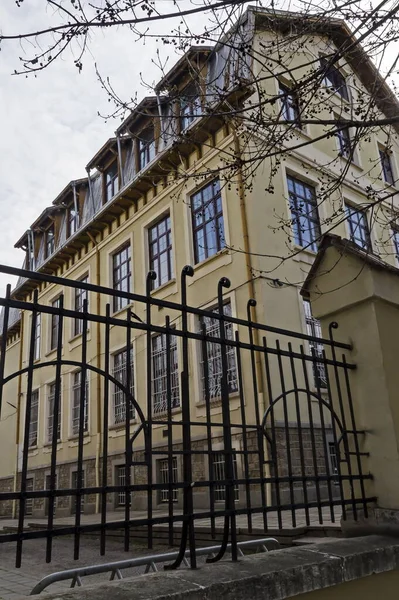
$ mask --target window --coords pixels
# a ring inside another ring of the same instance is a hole
[[[294,121],[297,126],[300,127],[300,117],[299,104],[297,96],[295,92],[293,92],[286,86],[279,82],[279,92],[281,104],[281,115],[284,120],[290,121]]]
[[[214,452],[211,457],[213,469],[213,481],[226,481],[225,464],[225,456],[224,452]],[[221,501],[225,501],[226,495],[226,484],[216,485],[213,488],[214,498],[215,502]],[[236,481],[237,479],[237,457],[235,453],[233,453],[233,476]],[[239,499],[239,488],[238,484],[234,484],[234,498],[237,502]]]
[[[120,486],[126,486],[126,469],[125,465],[121,465],[116,467],[115,476],[115,485]],[[126,502],[126,494],[125,490],[120,490],[116,493],[116,497],[115,501],[116,507],[124,507]]]
[[[210,399],[219,399],[221,395],[222,362],[221,347],[220,343],[206,342],[206,357],[202,355],[201,360],[203,399],[206,400],[205,360],[208,374],[208,390]],[[227,367],[228,393],[235,393],[238,389],[238,385],[235,350],[233,346],[226,346],[227,362]],[[220,335],[220,323],[219,319],[205,316],[200,317],[201,334],[204,328],[207,335],[218,338]],[[225,336],[227,340],[233,340],[233,328],[232,323],[225,321],[224,325],[225,329]],[[232,316],[231,303],[229,302],[224,305],[224,315],[228,316]],[[212,312],[218,313],[217,309]]]
[[[118,191],[119,187],[118,176],[118,166],[116,160],[105,172],[105,202],[110,201]]]
[[[154,413],[166,412],[168,408],[167,399],[167,379],[168,375],[167,364],[167,338],[165,333],[152,337],[152,372],[153,394],[153,409]],[[170,357],[169,355],[170,365],[170,372],[169,377],[171,392],[171,409],[180,406],[178,361],[177,342],[176,336],[171,335],[169,339]]]
[[[159,482],[167,486],[174,484],[178,481],[177,458],[172,456],[171,470],[169,467],[169,460],[165,459],[159,460],[158,464]],[[178,490],[174,486],[170,491],[170,487],[166,487],[159,490],[159,502],[162,503],[168,502],[170,497],[169,493],[171,490],[172,498],[172,502],[177,502],[178,498]]]
[[[126,292],[130,292],[131,276],[131,253],[130,244],[127,244],[112,256],[113,280],[113,289],[116,290]],[[115,313],[124,307],[129,304],[129,300],[126,298],[118,296],[114,296],[113,301],[113,308]]]
[[[350,133],[348,128],[343,128],[336,130],[336,136],[338,143],[340,157],[341,156],[347,159],[351,157],[351,142]]]
[[[142,169],[154,159],[155,155],[155,149],[154,132],[152,127],[150,127],[141,132],[138,142],[139,142],[139,166],[140,170]]]
[[[392,231],[392,235],[395,251],[396,260],[399,262],[399,229],[395,228],[393,228]]]
[[[72,489],[77,489],[78,479],[78,472],[73,470],[72,475]],[[72,498],[72,505],[71,512],[72,514],[76,514],[77,499],[77,495],[73,495]],[[81,497],[80,513],[84,513],[84,502],[85,498],[83,494]],[[82,471],[81,488],[85,487],[85,475],[84,471]]]
[[[80,288],[75,288],[75,295],[74,310],[77,312],[83,312],[84,301],[86,300],[88,304],[88,291],[84,289]],[[84,320],[77,318],[74,319],[73,332],[75,336],[81,334],[82,334],[83,330]],[[85,284],[88,283],[88,277],[87,275],[82,278],[79,281]]]
[[[80,418],[81,394],[81,371],[73,373],[73,379],[72,394],[73,398],[72,407],[72,434],[77,436],[79,432]],[[89,393],[89,389],[88,374],[86,371],[86,380],[85,389],[84,406],[83,427],[83,431],[86,432],[88,431],[88,413]]]
[[[40,354],[41,332],[41,313],[37,313],[36,316],[35,328],[34,335],[34,360],[36,360],[40,359]]]
[[[55,240],[54,225],[51,225],[47,230],[45,233],[45,258],[47,258],[51,256],[54,252],[55,248]]]
[[[183,95],[181,102],[181,129],[184,130],[194,121],[196,116],[201,115],[202,111],[201,104],[197,87],[194,83],[193,85],[189,86],[184,90]]]
[[[311,186],[291,176],[287,176],[291,216],[294,233],[295,243],[310,250],[317,251],[317,244],[320,237],[320,228],[319,219],[315,189]]]
[[[367,215],[365,211],[355,208],[349,205],[346,205],[346,212],[351,241],[353,242],[365,250],[371,251],[371,244],[370,233],[367,219]]]
[[[78,229],[79,225],[79,215],[78,208],[73,205],[68,210],[68,237],[72,236]]]
[[[153,288],[157,287],[169,281],[173,278],[172,249],[171,220],[169,214],[149,228],[149,249],[150,269],[156,272],[157,278],[153,283]]]
[[[317,338],[320,338],[322,335],[320,321],[313,316],[311,310],[311,305],[308,300],[304,300],[303,303],[306,323],[307,335]],[[325,365],[321,362],[312,362],[314,382],[317,388],[326,388],[327,386]],[[316,341],[309,341],[310,352],[316,357],[323,358],[323,351],[324,349],[323,344]]]
[[[50,343],[50,350],[56,349],[58,344],[58,335],[59,315],[57,314],[51,314],[51,320]],[[58,298],[52,302],[51,305],[54,308],[60,308],[60,298]]]
[[[55,391],[56,383],[53,383],[48,386],[48,417],[47,436],[47,440],[50,444],[52,442],[53,434],[54,407],[55,405]],[[60,390],[59,405],[58,417],[57,438],[58,442],[61,438],[61,392]]]
[[[45,489],[50,491],[51,487],[51,475],[46,475],[46,480]],[[48,516],[49,510],[49,498],[45,498],[45,515]],[[58,488],[58,476],[56,473],[54,481],[54,489],[57,490]],[[58,498],[54,496],[54,503],[53,507],[54,509],[54,513],[55,513],[57,505]]]
[[[393,172],[392,163],[390,154],[388,150],[380,148],[379,151],[380,158],[382,169],[383,177],[386,182],[391,185],[395,184]]]
[[[345,79],[345,78],[338,68],[332,64],[330,64],[330,60],[325,57],[321,57],[320,60],[321,66],[324,71],[324,77],[327,85],[329,86],[343,98],[349,102],[349,95],[348,90]]]
[[[37,445],[38,439],[38,425],[39,395],[39,391],[37,390],[32,392],[31,399],[30,420],[29,429],[29,435],[28,446],[33,447]]]
[[[191,196],[191,206],[193,227],[195,263],[198,263],[207,258],[215,254],[225,247],[223,214],[219,180],[217,179],[207,185]]]
[[[338,455],[337,448],[334,442],[328,442],[328,454],[330,471],[330,475],[336,476],[339,474],[338,463]],[[337,479],[333,479],[334,486],[339,484],[339,480]]]
[[[113,404],[114,424],[125,423],[126,417],[126,403],[129,403],[129,419],[134,419],[135,415],[134,407],[129,401],[129,399],[126,395],[125,391],[118,386],[114,384],[113,389]],[[127,364],[128,360],[127,351],[124,350],[114,355],[113,360],[113,369],[112,376],[125,387],[127,384]],[[134,374],[133,353],[130,349],[130,393],[134,396]]]
[[[25,516],[29,516],[33,514],[33,498],[26,498],[25,503]],[[34,491],[34,479],[32,478],[27,478],[26,481],[26,491],[29,492]]]

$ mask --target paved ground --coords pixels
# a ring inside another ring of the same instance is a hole
[[[77,566],[84,566],[96,564],[169,551],[166,546],[159,546],[150,551],[141,543],[135,543],[127,554],[123,551],[123,539],[107,539],[106,555],[101,557],[99,553],[99,539],[87,536],[81,537],[81,549],[79,561],[73,561],[73,536],[54,538],[52,560],[51,564],[46,564],[45,557],[46,539],[28,540],[23,542],[22,568],[15,569],[15,543],[0,543],[0,600],[15,600],[22,595],[28,595],[35,584],[39,582],[45,575]],[[323,529],[338,527],[340,519],[340,511],[337,507],[335,514],[336,519],[335,526],[332,522],[329,510],[323,508]],[[263,515],[253,515],[253,526],[260,537],[266,537],[263,531]],[[306,526],[306,518],[304,510],[297,510],[296,515],[296,527],[300,528]],[[283,529],[293,529],[291,513],[287,511],[282,514]],[[106,574],[84,578],[84,584],[102,582],[110,577]],[[69,588],[70,582],[61,582],[48,587],[48,592],[59,591]],[[269,513],[268,518],[268,529],[278,529],[277,513]],[[1,528],[13,527],[17,526],[17,521],[12,519],[1,519],[0,524],[0,542],[1,540]],[[314,527],[319,525],[319,517],[317,509],[310,509],[309,514],[311,523]],[[54,524],[61,525],[74,524],[74,517],[56,518]],[[97,523],[100,515],[82,515],[82,523]],[[247,519],[243,515],[237,517],[237,525],[239,529],[247,529]],[[107,513],[107,522],[123,519],[123,513]],[[145,570],[141,567],[135,569],[124,570],[124,576],[130,576],[141,573]],[[47,523],[47,519],[34,519],[28,516],[25,524],[34,523],[42,525]],[[205,520],[197,524],[201,528],[208,528],[210,524],[209,520]],[[216,520],[216,527],[222,527],[224,521],[220,518]],[[145,513],[137,513],[130,517],[145,517]]]

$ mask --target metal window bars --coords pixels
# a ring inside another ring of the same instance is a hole
[[[149,549],[158,535],[166,536],[170,545],[178,545],[178,551],[167,568],[177,568],[186,558],[192,568],[197,565],[198,528],[206,528],[212,538],[222,531],[220,549],[209,561],[219,561],[231,543],[231,560],[237,560],[239,533],[333,522],[366,514],[375,498],[367,492],[370,478],[364,442],[367,433],[357,428],[355,404],[350,386],[354,365],[350,359],[351,345],[335,340],[336,323],[332,323],[323,338],[262,324],[254,318],[255,301],[249,298],[246,314],[224,310],[230,282],[222,277],[216,289],[217,311],[187,304],[187,279],[193,275],[192,267],[184,267],[179,281],[180,303],[152,296],[153,271],[147,276],[146,293],[142,295],[39,273],[0,266],[0,272],[71,289],[81,288],[104,297],[101,313],[88,312],[86,301],[81,314],[65,305],[62,294],[57,306],[42,301],[37,289],[30,300],[12,296],[10,286],[0,302],[3,312],[0,346],[0,419],[9,388],[21,377],[23,396],[20,470],[13,490],[0,492],[0,510],[15,501],[18,511],[17,531],[0,533],[0,542],[16,543],[16,565],[20,567],[26,539],[44,540],[47,561],[51,560],[55,536],[73,535],[74,557],[78,559],[85,533],[97,534],[102,555],[107,551],[107,534],[120,529],[126,552],[139,532],[145,532]],[[51,436],[45,449],[41,440],[37,452],[45,463],[43,468],[28,450],[33,390],[47,380],[53,372]],[[61,374],[82,370],[78,440],[70,447],[68,463],[57,435],[66,405],[60,401],[70,379]],[[91,465],[84,442],[84,405],[86,372],[95,390],[99,382],[101,393],[101,430],[97,439],[102,450],[96,470]],[[152,336],[164,334],[166,350],[166,414],[158,415],[153,412]],[[28,362],[19,370],[6,350],[11,308],[32,314],[24,342],[28,348]],[[100,361],[94,360],[93,344],[83,326],[81,342],[71,355],[62,346],[62,332],[68,321],[78,318],[100,326],[102,343]],[[37,315],[57,316],[57,351],[38,362],[34,360],[34,335]],[[204,401],[199,403],[198,347],[206,357],[208,343],[218,347],[218,404],[211,401],[212,362],[203,360]],[[138,346],[135,357],[137,373],[144,373],[136,396],[133,374],[133,351],[125,352],[124,367],[114,372],[110,340],[124,338],[124,349]],[[179,346],[181,413],[173,413],[171,347],[174,336]],[[46,503],[47,523],[44,529],[30,529],[25,520],[25,506],[31,498],[38,509]],[[125,419],[116,432],[110,430],[115,390],[120,391],[119,404],[125,415],[134,407],[136,422]],[[129,307],[123,315],[113,315],[107,299],[120,296],[135,307],[135,315]],[[309,365],[323,364],[326,388],[309,380]],[[176,473],[166,484],[158,480],[155,468],[158,460],[167,460],[169,473]],[[76,513],[60,526],[57,520],[69,499],[76,499]],[[78,473],[71,487],[57,486],[57,476],[69,469]],[[124,492],[122,512],[110,513],[110,500],[120,492]],[[124,466],[124,480],[111,480],[110,473],[117,458]],[[83,498],[88,509],[99,505],[98,519],[90,520],[81,511]],[[329,441],[333,443],[337,453],[336,472],[332,473]],[[217,321],[220,328],[198,330],[198,322]],[[235,355],[235,394],[231,394],[231,356]],[[215,452],[224,455],[224,473],[213,463]],[[153,502],[166,487],[169,498],[159,507]],[[224,500],[215,503],[215,489],[223,490]],[[28,478],[35,477],[35,490],[29,491]],[[173,469],[175,456],[179,467],[177,473]],[[319,355],[315,350],[318,345],[324,348]]]

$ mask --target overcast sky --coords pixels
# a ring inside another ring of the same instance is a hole
[[[2,123],[0,142],[0,176],[1,180],[0,205],[1,224],[0,247],[0,263],[20,267],[24,258],[22,250],[14,248],[14,244],[46,206],[51,205],[52,201],[69,181],[85,176],[84,167],[108,137],[112,136],[120,121],[106,122],[98,116],[98,111],[105,113],[109,110],[107,98],[96,78],[94,64],[96,59],[101,75],[109,77],[121,98],[131,97],[137,92],[140,98],[147,92],[140,84],[140,72],[144,72],[147,83],[160,79],[160,72],[151,60],[156,58],[157,42],[153,40],[137,41],[127,29],[98,30],[90,43],[91,54],[86,54],[82,73],[74,66],[72,54],[66,56],[35,77],[14,76],[10,75],[19,65],[18,57],[30,46],[21,47],[15,42],[3,42],[0,54],[0,112]],[[0,26],[3,34],[17,33],[34,30],[52,21],[53,15],[43,11],[44,0],[28,0],[19,9],[13,0],[1,0]],[[198,32],[207,22],[204,16],[196,15],[189,21]],[[166,21],[156,26],[156,32],[171,30],[172,24]],[[11,278],[0,274],[0,295],[8,281],[15,283]],[[172,51],[167,66],[168,70],[179,57]],[[174,11],[174,2],[163,0],[163,8],[169,4]],[[163,57],[167,54],[165,46],[159,46]]]
[[[54,63],[50,68],[40,73],[36,78],[10,75],[19,65],[18,56],[24,52],[16,43],[3,43],[0,55],[0,112],[2,123],[0,142],[0,177],[1,181],[0,204],[1,225],[0,246],[0,263],[20,267],[24,258],[22,250],[14,248],[14,244],[45,207],[51,205],[52,201],[70,180],[85,176],[85,166],[107,138],[112,136],[120,121],[104,122],[97,113],[110,111],[107,99],[96,78],[94,64],[95,59],[102,74],[109,77],[122,98],[131,97],[137,91],[140,97],[145,95],[145,90],[140,84],[140,71],[145,73],[146,81],[150,83],[160,78],[160,70],[151,62],[156,56],[157,41],[138,42],[127,30],[121,28],[97,32],[90,45],[92,55],[86,54],[81,74],[74,65],[72,55]],[[3,34],[18,33],[22,30],[31,30],[43,24],[43,0],[30,0],[18,8],[14,2],[2,0],[1,4],[0,25]],[[0,274],[0,295],[4,292],[5,284],[14,280]],[[171,53],[168,69],[178,59],[177,53]]]

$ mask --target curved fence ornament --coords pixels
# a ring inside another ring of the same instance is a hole
[[[16,517],[14,529],[0,531],[0,543],[15,543],[17,567],[21,565],[25,541],[34,539],[51,562],[55,537],[73,536],[73,558],[78,558],[87,533],[99,537],[99,552],[106,555],[108,535],[117,533],[126,552],[137,539],[151,548],[155,541],[164,540],[178,551],[168,555],[167,569],[176,569],[183,563],[196,567],[199,541],[206,537],[220,544],[208,562],[217,562],[229,551],[233,560],[239,560],[239,536],[336,522],[350,514],[357,518],[376,499],[367,495],[367,480],[371,479],[363,446],[365,432],[358,429],[352,399],[350,345],[333,339],[337,325],[331,323],[327,339],[315,328],[304,333],[263,324],[256,317],[260,305],[250,298],[241,313],[235,314],[235,300],[239,295],[226,277],[220,278],[216,290],[203,289],[191,266],[185,266],[168,299],[180,292],[180,301],[166,299],[154,292],[157,280],[155,271],[148,274],[144,295],[0,265],[0,272],[21,278],[17,295],[8,290],[0,302],[3,312],[0,329],[0,423],[12,404],[18,412],[20,449],[18,473],[0,486],[0,516]],[[52,336],[51,355],[37,327],[44,321]],[[22,342],[28,362],[17,366],[12,351]],[[74,404],[75,431],[71,431],[69,404]],[[71,308],[70,301],[78,292],[83,301]],[[9,316],[19,311],[22,317],[18,324]],[[57,289],[66,293],[53,300]],[[67,333],[79,331],[72,339]],[[29,284],[27,293],[20,290]]]

